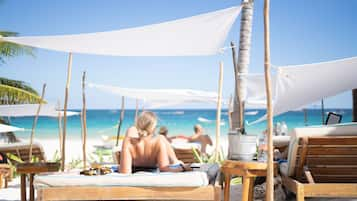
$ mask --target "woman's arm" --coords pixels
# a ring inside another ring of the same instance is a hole
[[[166,143],[166,139],[162,139],[161,136],[160,136],[156,145],[157,147],[158,152],[157,153],[157,161],[160,171],[165,172],[181,172],[185,170],[180,166],[176,167],[170,167],[169,153],[168,152]]]
[[[130,150],[130,140],[129,138],[125,138],[123,142],[122,149],[120,155],[120,165],[119,163],[120,169],[120,173],[131,173],[132,171],[132,158]]]

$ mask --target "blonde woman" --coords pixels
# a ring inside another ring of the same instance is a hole
[[[186,171],[188,168],[179,161],[178,161],[174,152],[172,148],[169,143],[164,136],[154,134],[157,123],[157,117],[153,112],[145,111],[138,116],[135,126],[128,129],[125,137],[123,142],[121,154],[120,159],[120,173],[130,173],[142,170],[154,170],[158,168],[161,171],[177,172]]]

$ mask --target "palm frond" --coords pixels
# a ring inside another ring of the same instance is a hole
[[[34,50],[32,47],[21,45],[18,44],[0,40],[0,63],[5,63],[5,59],[8,58],[9,58],[22,55],[27,55],[34,56]],[[19,34],[15,32],[5,31],[0,31],[0,36],[5,37],[13,36],[17,36]]]
[[[9,79],[7,78],[0,77],[0,84],[1,84],[14,87],[17,88],[22,89],[31,93],[36,94],[34,95],[39,95],[37,91],[23,81]]]
[[[38,103],[41,101],[41,97],[35,94],[29,92],[22,89],[6,85],[2,84],[0,84],[0,104],[21,104],[30,103],[35,104],[33,103]],[[46,103],[46,101],[43,101],[43,103]]]

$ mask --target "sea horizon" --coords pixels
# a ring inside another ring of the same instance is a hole
[[[165,125],[169,130],[169,136],[178,135],[186,135],[188,136],[193,134],[193,126],[196,124],[201,124],[207,134],[214,138],[216,131],[216,109],[210,109],[194,108],[184,109],[169,108],[171,109],[147,109],[156,113],[158,117],[158,128]],[[87,137],[91,139],[100,139],[104,136],[115,136],[117,133],[117,126],[120,114],[120,109],[87,109]],[[285,122],[290,130],[296,127],[301,127],[315,125],[322,125],[321,109],[314,108],[312,109],[306,109],[307,113],[307,122],[305,123],[304,110],[291,111],[281,115],[274,117],[274,124],[278,122]],[[44,139],[58,138],[58,118],[39,117],[35,132],[35,138]],[[266,120],[250,126],[250,123],[262,117],[265,113],[266,109],[247,109],[245,112],[246,130],[248,134],[259,135],[266,129]],[[26,129],[24,131],[16,132],[16,136],[22,139],[29,139],[34,117],[17,117],[15,118],[10,118],[11,125]],[[81,124],[80,115],[76,116],[71,116],[67,117],[67,135],[73,138],[81,139]],[[325,120],[328,112],[334,112],[343,115],[342,119],[342,123],[352,122],[352,109],[340,108],[325,108]],[[121,129],[121,136],[125,133],[126,129],[134,125],[135,109],[125,109],[125,114]],[[225,136],[229,133],[228,113],[228,109],[222,109],[221,122],[221,136]],[[79,110],[72,110],[73,111],[81,111]]]

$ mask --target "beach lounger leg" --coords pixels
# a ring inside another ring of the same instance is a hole
[[[26,201],[26,174],[21,174],[21,201]]]
[[[2,188],[3,178],[3,176],[0,172],[0,190]]]
[[[30,174],[30,180],[29,181],[30,185],[29,183],[30,189],[30,201],[34,201],[35,200],[34,197],[35,197],[34,194],[34,185],[33,187],[34,174]]]
[[[304,193],[304,189],[302,185],[298,185],[297,188],[296,197],[296,201],[304,201],[304,195],[305,197]]]
[[[242,201],[252,201],[253,195],[253,178],[251,177],[243,177],[243,184],[242,188],[243,186],[242,193]]]
[[[231,175],[229,174],[224,174],[225,179],[224,188],[224,201],[229,201],[230,195],[230,187]]]

